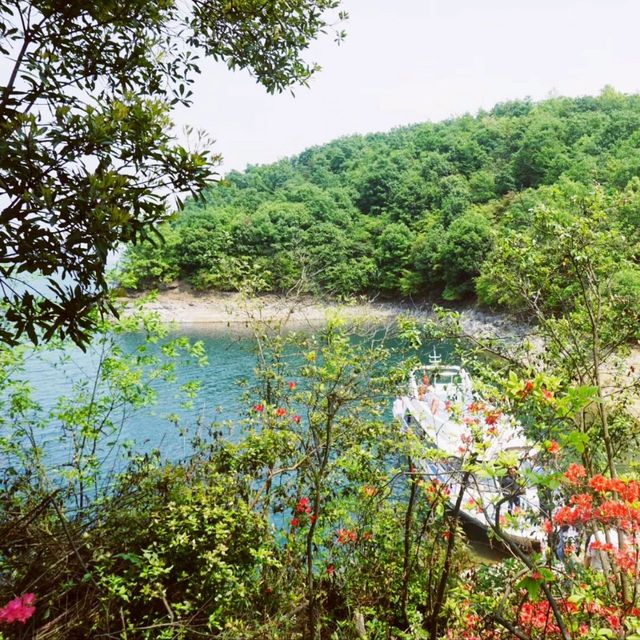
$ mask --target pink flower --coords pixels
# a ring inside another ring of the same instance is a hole
[[[293,416],[292,419],[294,423],[299,424],[301,421],[301,416],[296,414],[296,415]]]
[[[264,410],[264,405],[262,404],[257,404],[253,406],[253,410],[257,412],[263,412]]]
[[[328,565],[326,569],[326,571],[329,576],[333,576],[335,571],[334,565]]]
[[[36,596],[32,593],[28,593],[12,600],[0,610],[0,623],[4,622],[8,624],[15,622],[24,624],[35,612],[35,604]]]

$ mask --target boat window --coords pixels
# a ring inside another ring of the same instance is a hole
[[[461,377],[458,373],[448,372],[443,372],[435,375],[434,378],[434,382],[437,384],[443,384],[447,385],[450,384],[454,384],[459,385],[462,381]]]

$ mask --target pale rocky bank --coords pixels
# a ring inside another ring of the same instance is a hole
[[[365,300],[343,304],[322,302],[310,297],[292,298],[273,295],[265,295],[249,298],[239,293],[209,292],[198,292],[185,285],[181,284],[153,294],[145,304],[145,309],[156,312],[162,321],[182,325],[198,325],[202,328],[227,327],[232,330],[241,330],[253,321],[280,323],[286,328],[296,330],[317,326],[325,322],[330,315],[338,313],[346,319],[384,325],[391,322],[401,315],[424,320],[434,316],[430,304],[380,302],[373,300]],[[472,336],[514,337],[523,335],[528,329],[525,325],[519,324],[505,316],[468,307],[460,310],[462,328]],[[147,296],[133,294],[125,299],[128,308]]]

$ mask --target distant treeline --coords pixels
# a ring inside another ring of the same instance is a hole
[[[637,242],[640,217],[640,96],[626,96],[606,87],[598,97],[556,98],[537,103],[526,100],[500,104],[488,112],[396,129],[390,132],[343,138],[270,165],[249,167],[245,172],[233,172],[205,193],[203,200],[188,199],[184,210],[162,228],[163,244],[140,244],[126,253],[121,280],[124,287],[143,288],[180,278],[202,289],[231,290],[248,281],[256,291],[281,292],[299,285],[307,292],[344,298],[356,294],[381,294],[388,297],[417,296],[457,300],[478,295],[482,303],[502,302],[484,266],[493,263],[505,239],[534,233],[533,218],[546,208],[579,217],[582,204],[597,190],[609,221],[633,246]]]

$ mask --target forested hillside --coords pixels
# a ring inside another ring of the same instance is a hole
[[[555,98],[539,103],[522,101],[499,104],[490,111],[437,123],[426,123],[382,133],[346,137],[267,166],[257,166],[229,174],[223,182],[208,190],[202,201],[189,200],[183,212],[162,230],[165,242],[157,246],[141,245],[128,253],[123,263],[122,285],[141,288],[181,278],[200,288],[233,289],[248,277],[259,291],[280,292],[300,283],[307,292],[342,297],[363,293],[392,297],[413,295],[456,300],[478,295],[486,303],[506,303],[494,263],[505,253],[504,243],[529,243],[531,252],[536,249],[537,219],[555,217],[564,225],[587,217],[604,233],[620,233],[630,264],[634,265],[640,215],[640,96],[626,96],[606,87],[599,97]]]

